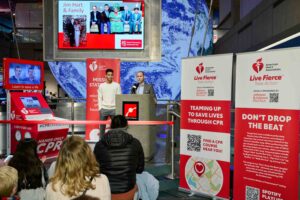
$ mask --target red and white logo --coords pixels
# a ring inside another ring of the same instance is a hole
[[[138,103],[136,102],[127,102],[123,104],[123,115],[127,118],[133,120],[138,120]]]
[[[200,74],[204,71],[204,68],[203,63],[200,63],[196,68],[197,73]]]
[[[252,67],[255,72],[258,73],[263,69],[264,65],[262,61],[262,58],[258,58],[260,59],[257,59],[256,63],[253,64]]]
[[[202,175],[205,171],[205,166],[202,162],[198,161],[196,163],[195,161],[194,168],[194,169],[196,173],[200,178]]]
[[[98,67],[96,61],[94,61],[89,65],[89,69],[93,72],[96,71]]]
[[[24,108],[20,111],[24,114],[28,114],[29,113],[27,109],[25,108]]]
[[[132,48],[141,48],[142,46],[142,40],[132,39],[129,39],[125,40],[121,40],[121,45],[122,49],[123,47]]]

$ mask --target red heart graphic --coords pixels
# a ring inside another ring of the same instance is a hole
[[[196,71],[199,73],[197,74],[201,74],[204,70],[204,68],[203,63],[201,63],[196,67]]]
[[[205,171],[205,166],[202,162],[198,161],[196,163],[195,161],[194,168],[194,169],[196,173],[199,177],[202,176],[202,175]]]
[[[255,72],[258,73],[263,69],[264,64],[262,62],[262,58],[261,58],[257,60],[256,63],[253,64],[252,67]]]

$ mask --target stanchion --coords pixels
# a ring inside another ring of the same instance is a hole
[[[71,103],[71,119],[73,122],[74,118],[74,100],[72,100]],[[71,127],[72,135],[74,135],[74,124],[72,124]]]

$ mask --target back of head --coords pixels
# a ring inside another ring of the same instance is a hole
[[[16,191],[18,184],[18,173],[16,169],[12,167],[8,166],[2,166],[4,167],[0,167],[0,197],[8,197],[13,195]]]
[[[25,179],[29,182],[32,187],[38,187],[42,185],[41,178],[41,168],[43,165],[38,156],[37,151],[37,142],[33,139],[26,139],[20,141],[17,146],[15,154],[9,162],[8,165],[13,167],[18,170],[19,186],[18,190],[20,190],[26,187],[26,186],[23,180]]]
[[[126,118],[124,117],[126,116],[121,115],[117,115],[113,117],[111,121],[111,127],[112,129],[121,128],[126,128],[128,126],[128,122]]]
[[[59,182],[65,187],[61,190],[63,194],[69,196],[69,197],[78,195],[78,194],[86,189],[95,189],[95,185],[94,187],[89,180],[90,177],[97,177],[100,173],[98,164],[90,148],[86,142],[80,137],[76,136],[73,136],[68,138],[64,141],[58,157],[53,178],[52,177],[50,181],[53,183],[52,187],[55,191],[55,184]],[[60,188],[60,185],[57,186]]]

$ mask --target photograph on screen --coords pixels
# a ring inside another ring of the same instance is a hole
[[[6,104],[6,97],[7,97],[5,89],[3,87],[3,75],[4,74],[0,73],[0,103],[1,105]]]
[[[20,98],[22,102],[26,109],[27,108],[41,108],[40,102],[39,102],[38,98],[34,97],[20,97]]]
[[[85,47],[86,45],[86,16],[84,15],[64,15],[63,18],[63,23],[64,29],[63,27],[64,33],[64,46],[69,47]]]
[[[66,1],[60,0],[58,6],[59,23],[58,44],[58,48],[68,48],[79,47],[82,49],[143,49],[144,41],[144,13],[142,1],[140,2],[106,1],[78,1],[80,0]],[[76,44],[76,34],[78,35]]]
[[[14,63],[10,63],[9,66],[9,84],[40,84],[41,78],[41,71],[40,66],[36,65],[26,64]]]

